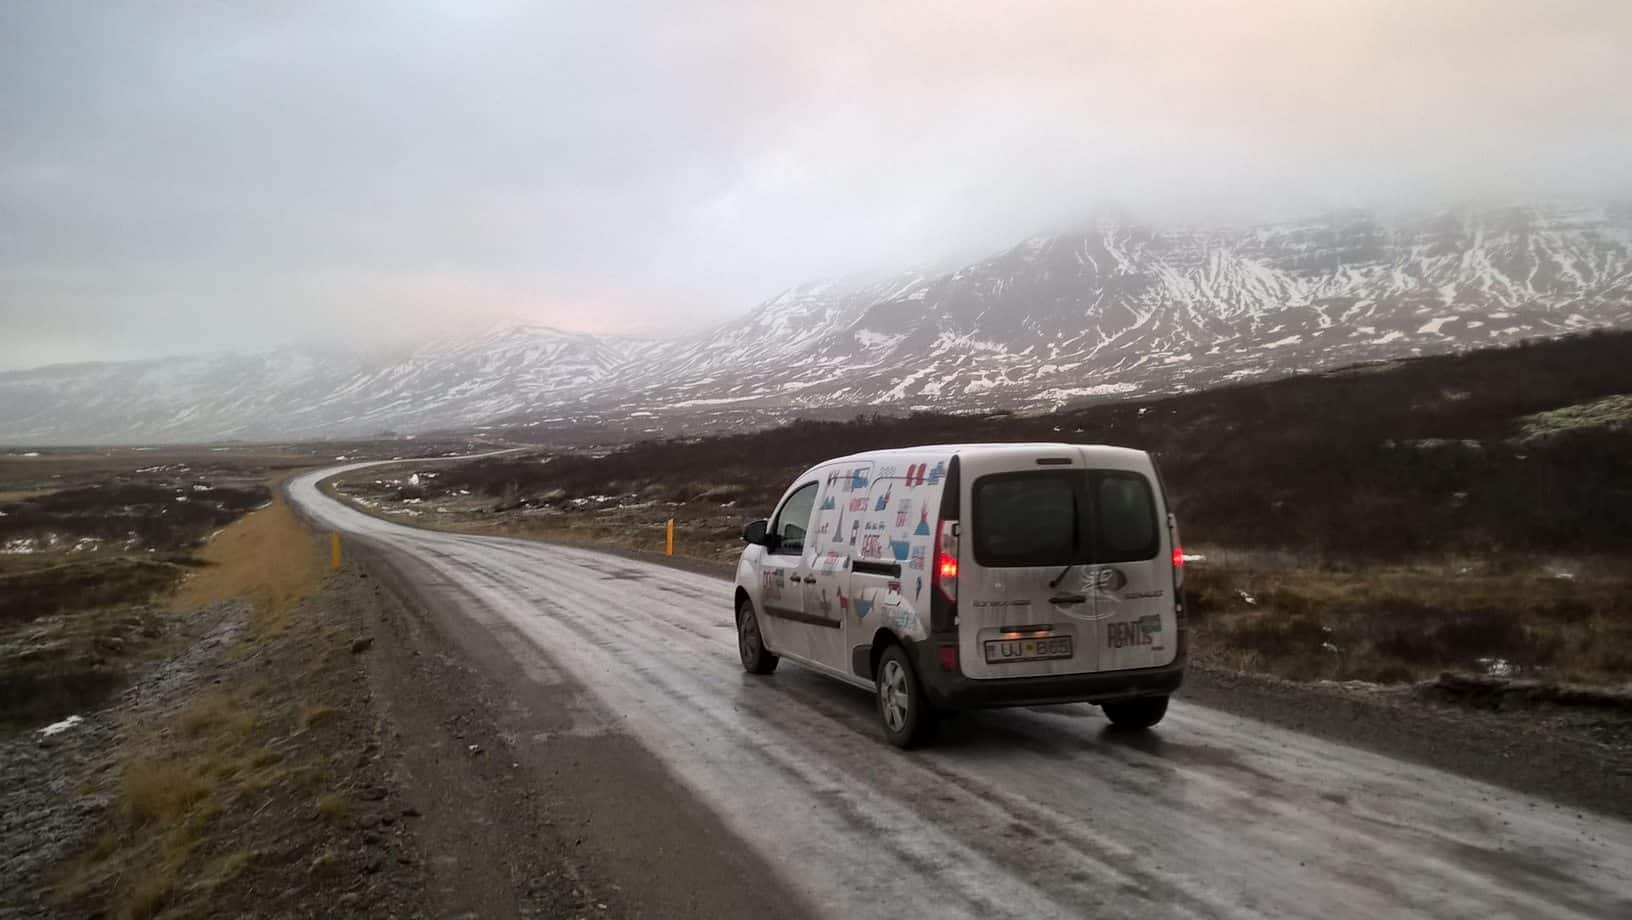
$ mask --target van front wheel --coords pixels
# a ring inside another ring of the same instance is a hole
[[[1111,723],[1119,729],[1134,730],[1143,730],[1155,725],[1164,717],[1168,704],[1168,696],[1152,696],[1102,704],[1102,710]]]
[[[737,609],[737,630],[740,656],[743,668],[749,673],[759,675],[771,674],[779,663],[779,656],[769,651],[765,646],[751,601],[744,599]]]
[[[930,707],[907,654],[900,646],[891,645],[881,656],[875,678],[877,704],[886,739],[899,748],[911,748],[928,740],[935,726],[935,716]]]

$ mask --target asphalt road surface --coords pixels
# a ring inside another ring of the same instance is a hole
[[[832,917],[1399,917],[1632,917],[1632,825],[1182,702],[1149,734],[1111,733],[1096,707],[1081,705],[966,713],[936,748],[903,754],[881,742],[871,696],[787,663],[769,679],[744,674],[737,659],[729,582],[604,554],[518,540],[432,532],[386,522],[343,506],[317,491],[318,480],[361,464],[306,475],[290,482],[290,498],[319,523],[411,560],[412,579],[477,624],[503,623],[514,654],[537,661],[540,672],[568,676],[584,696],[585,731],[628,732],[809,904]]]

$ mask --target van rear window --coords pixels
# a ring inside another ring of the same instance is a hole
[[[1145,477],[1131,472],[1062,470],[995,474],[982,477],[973,484],[972,530],[975,562],[988,567],[1010,567],[1116,563],[1150,559],[1157,554],[1160,541],[1152,490]]]

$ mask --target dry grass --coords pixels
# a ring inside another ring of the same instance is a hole
[[[1541,569],[1524,572],[1480,571],[1471,566],[1342,570],[1222,568],[1211,563],[1192,568],[1187,580],[1197,656],[1237,669],[1265,672],[1293,679],[1365,680],[1392,683],[1428,679],[1448,670],[1607,686],[1623,684],[1632,670],[1632,579],[1607,566],[1597,571],[1571,572],[1569,578]]]
[[[252,866],[255,856],[226,828],[246,820],[266,803],[296,797],[309,803],[312,789],[333,784],[327,767],[310,758],[280,753],[291,736],[317,730],[336,716],[336,710],[310,697],[304,681],[291,682],[281,669],[278,677],[229,677],[222,686],[200,691],[183,709],[128,742],[113,829],[64,872],[59,889],[64,902],[118,917],[142,919],[204,903],[211,890],[232,881]],[[218,600],[248,596],[255,604],[254,626],[230,659],[245,667],[274,659],[298,673],[308,658],[319,658],[330,644],[319,619],[300,616],[301,602],[321,585],[325,571],[320,546],[281,499],[227,527],[203,552],[205,564],[176,592],[176,605],[192,611]],[[345,817],[345,801],[336,796],[317,807],[330,822]]]
[[[198,770],[196,764],[189,765],[173,760],[140,760],[127,767],[124,778],[124,794],[125,806],[131,818],[139,825],[158,824],[175,824],[186,819],[188,810],[211,792],[212,782]]]
[[[332,821],[344,818],[347,813],[347,805],[344,797],[337,794],[329,794],[323,796],[317,801],[316,808],[317,813],[324,818]]]
[[[201,887],[212,888],[231,881],[240,875],[258,857],[254,851],[241,849],[224,854],[213,861],[198,883]]]
[[[248,736],[255,729],[256,717],[254,709],[242,695],[222,692],[210,692],[199,696],[178,716],[177,725],[181,732],[189,738],[198,738],[209,735],[239,738]]]
[[[331,706],[317,704],[319,705],[307,705],[302,707],[300,715],[300,722],[303,728],[309,730],[318,725],[333,718],[338,712]]]
[[[225,598],[250,597],[257,607],[257,627],[276,630],[284,623],[288,611],[318,588],[324,575],[324,560],[317,540],[304,527],[280,495],[267,507],[242,518],[216,536],[199,555],[205,566],[192,574],[177,591],[175,603],[181,610],[194,610]]]

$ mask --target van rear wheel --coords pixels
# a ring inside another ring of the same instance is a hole
[[[932,736],[936,720],[909,657],[900,646],[892,645],[881,656],[875,678],[877,704],[886,739],[895,746],[905,749],[924,743]]]
[[[1143,730],[1155,725],[1164,717],[1168,704],[1168,696],[1152,696],[1102,704],[1102,710],[1111,723],[1119,729],[1134,730]]]

